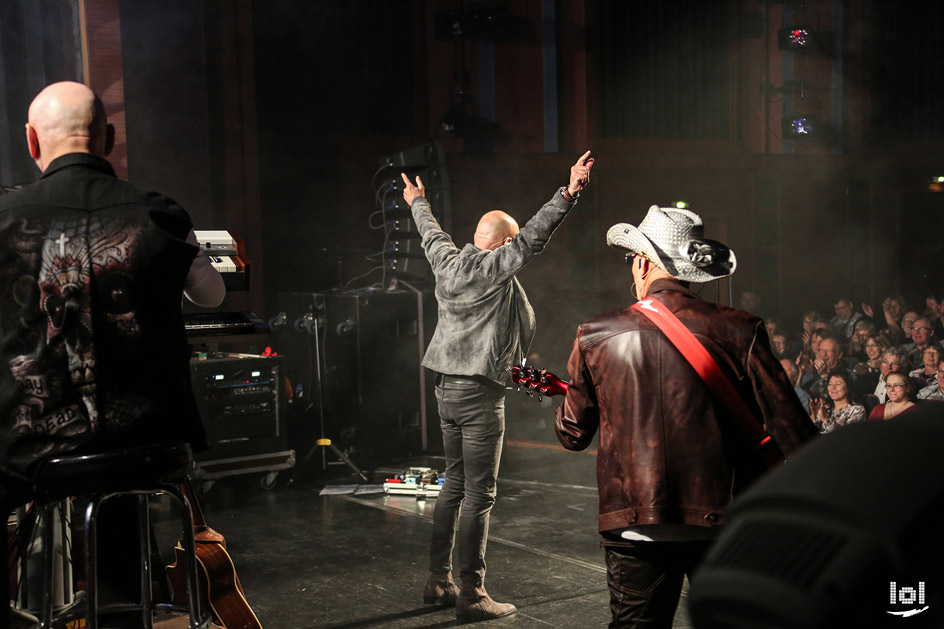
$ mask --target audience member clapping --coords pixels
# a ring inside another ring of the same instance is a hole
[[[825,396],[829,376],[835,369],[842,369],[849,373],[850,379],[854,379],[853,373],[843,367],[843,352],[841,343],[834,334],[824,331],[824,335],[817,348],[816,355],[812,362],[814,377],[807,387],[811,394]]]
[[[828,327],[828,325],[816,310],[809,310],[804,313],[802,321],[802,328],[799,336],[797,340],[804,346],[804,350],[809,351],[810,345],[812,338],[812,334],[814,330]]]
[[[883,353],[888,349],[890,345],[887,338],[883,333],[870,335],[866,340],[864,348],[866,356],[866,360],[858,363],[853,370],[858,378],[867,374],[879,372]]]
[[[865,406],[854,402],[853,380],[850,374],[844,369],[835,369],[828,374],[827,388],[827,396],[813,396],[810,405],[811,417],[821,433],[826,433],[846,424],[862,421],[866,419],[866,411]]]
[[[865,345],[868,337],[876,333],[876,327],[873,321],[869,318],[863,317],[855,322],[853,335],[849,340],[849,344],[845,354],[849,357],[855,359],[856,363],[863,362],[868,359],[865,349]]]

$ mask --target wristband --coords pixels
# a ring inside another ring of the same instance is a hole
[[[568,187],[566,186],[560,188],[559,192],[563,199],[569,203],[575,203],[579,196],[579,192],[577,195],[571,196],[568,191]]]

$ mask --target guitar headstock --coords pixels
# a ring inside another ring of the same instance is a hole
[[[519,363],[508,368],[511,373],[512,380],[518,385],[517,391],[522,391],[522,386],[529,397],[537,395],[539,403],[546,396],[565,395],[569,384],[561,380],[555,375],[546,370],[524,365]]]

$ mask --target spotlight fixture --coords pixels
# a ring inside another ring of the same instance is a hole
[[[819,53],[828,55],[832,54],[833,45],[831,41],[829,31],[819,31],[803,26],[795,26],[778,30],[778,44],[779,50],[789,52],[802,52]]]
[[[944,192],[944,176],[933,176],[928,179],[927,183],[927,187],[929,191],[936,192]]]
[[[679,201],[675,202],[675,207],[678,209],[686,209],[690,206],[687,202],[683,201]]]
[[[781,50],[790,50],[803,49],[812,45],[813,41],[813,35],[811,31],[804,27],[795,27],[791,28],[786,28],[778,30],[778,42]]]
[[[805,27],[796,26],[789,28],[783,28],[778,31],[778,43],[780,51],[791,51],[808,50],[813,48],[817,42],[816,33],[810,29]]]
[[[810,139],[819,135],[819,130],[815,116],[796,116],[794,117],[787,117],[783,119],[782,123],[784,139],[790,139],[794,140],[801,139]]]

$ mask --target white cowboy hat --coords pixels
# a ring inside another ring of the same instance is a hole
[[[693,282],[705,282],[732,275],[736,268],[736,258],[734,252],[720,242],[703,238],[704,226],[701,218],[693,212],[684,209],[664,208],[653,205],[638,227],[625,223],[613,225],[607,232],[607,245],[615,247],[621,247],[646,258],[678,280]]]

